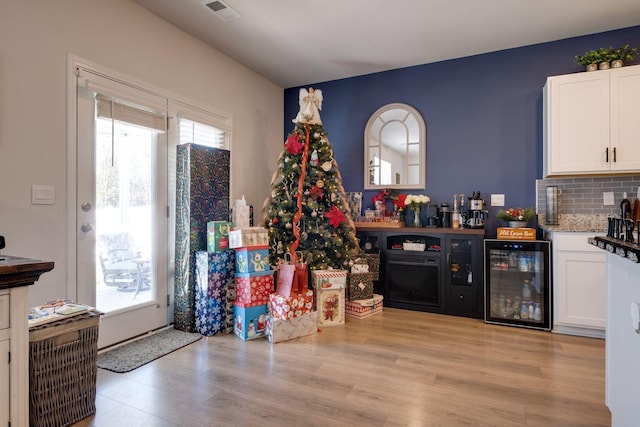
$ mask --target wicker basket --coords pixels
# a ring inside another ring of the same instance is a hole
[[[29,357],[29,415],[31,427],[48,426],[68,426],[95,413],[97,367],[96,362],[99,321],[101,312],[91,311],[30,328],[29,335],[30,352]]]

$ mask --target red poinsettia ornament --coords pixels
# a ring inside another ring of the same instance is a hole
[[[285,146],[290,154],[301,154],[303,151],[304,144],[299,141],[299,135],[297,134],[293,134],[288,136],[287,141],[285,144]]]
[[[330,211],[326,213],[325,214],[324,216],[329,219],[330,224],[335,228],[337,228],[341,223],[345,221],[345,216],[343,212],[338,209],[335,205],[333,205]]]

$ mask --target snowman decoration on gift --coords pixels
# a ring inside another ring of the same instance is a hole
[[[251,261],[253,265],[254,269],[254,271],[265,271],[267,258],[263,259],[260,253],[256,253],[254,257]]]

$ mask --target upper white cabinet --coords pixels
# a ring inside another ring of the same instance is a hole
[[[621,68],[548,77],[544,90],[544,176],[626,173],[635,173],[640,171],[640,135],[635,128],[640,114],[640,66],[629,66]]]

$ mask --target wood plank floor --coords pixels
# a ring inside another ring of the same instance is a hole
[[[126,374],[98,370],[97,414],[80,422],[75,426],[457,426],[609,426],[612,418],[604,402],[605,341],[599,339],[569,336],[533,330],[486,324],[481,320],[386,308],[383,312],[364,319],[348,319],[345,326],[323,328],[318,334],[272,345],[263,339],[245,342],[232,335],[208,337]]]

